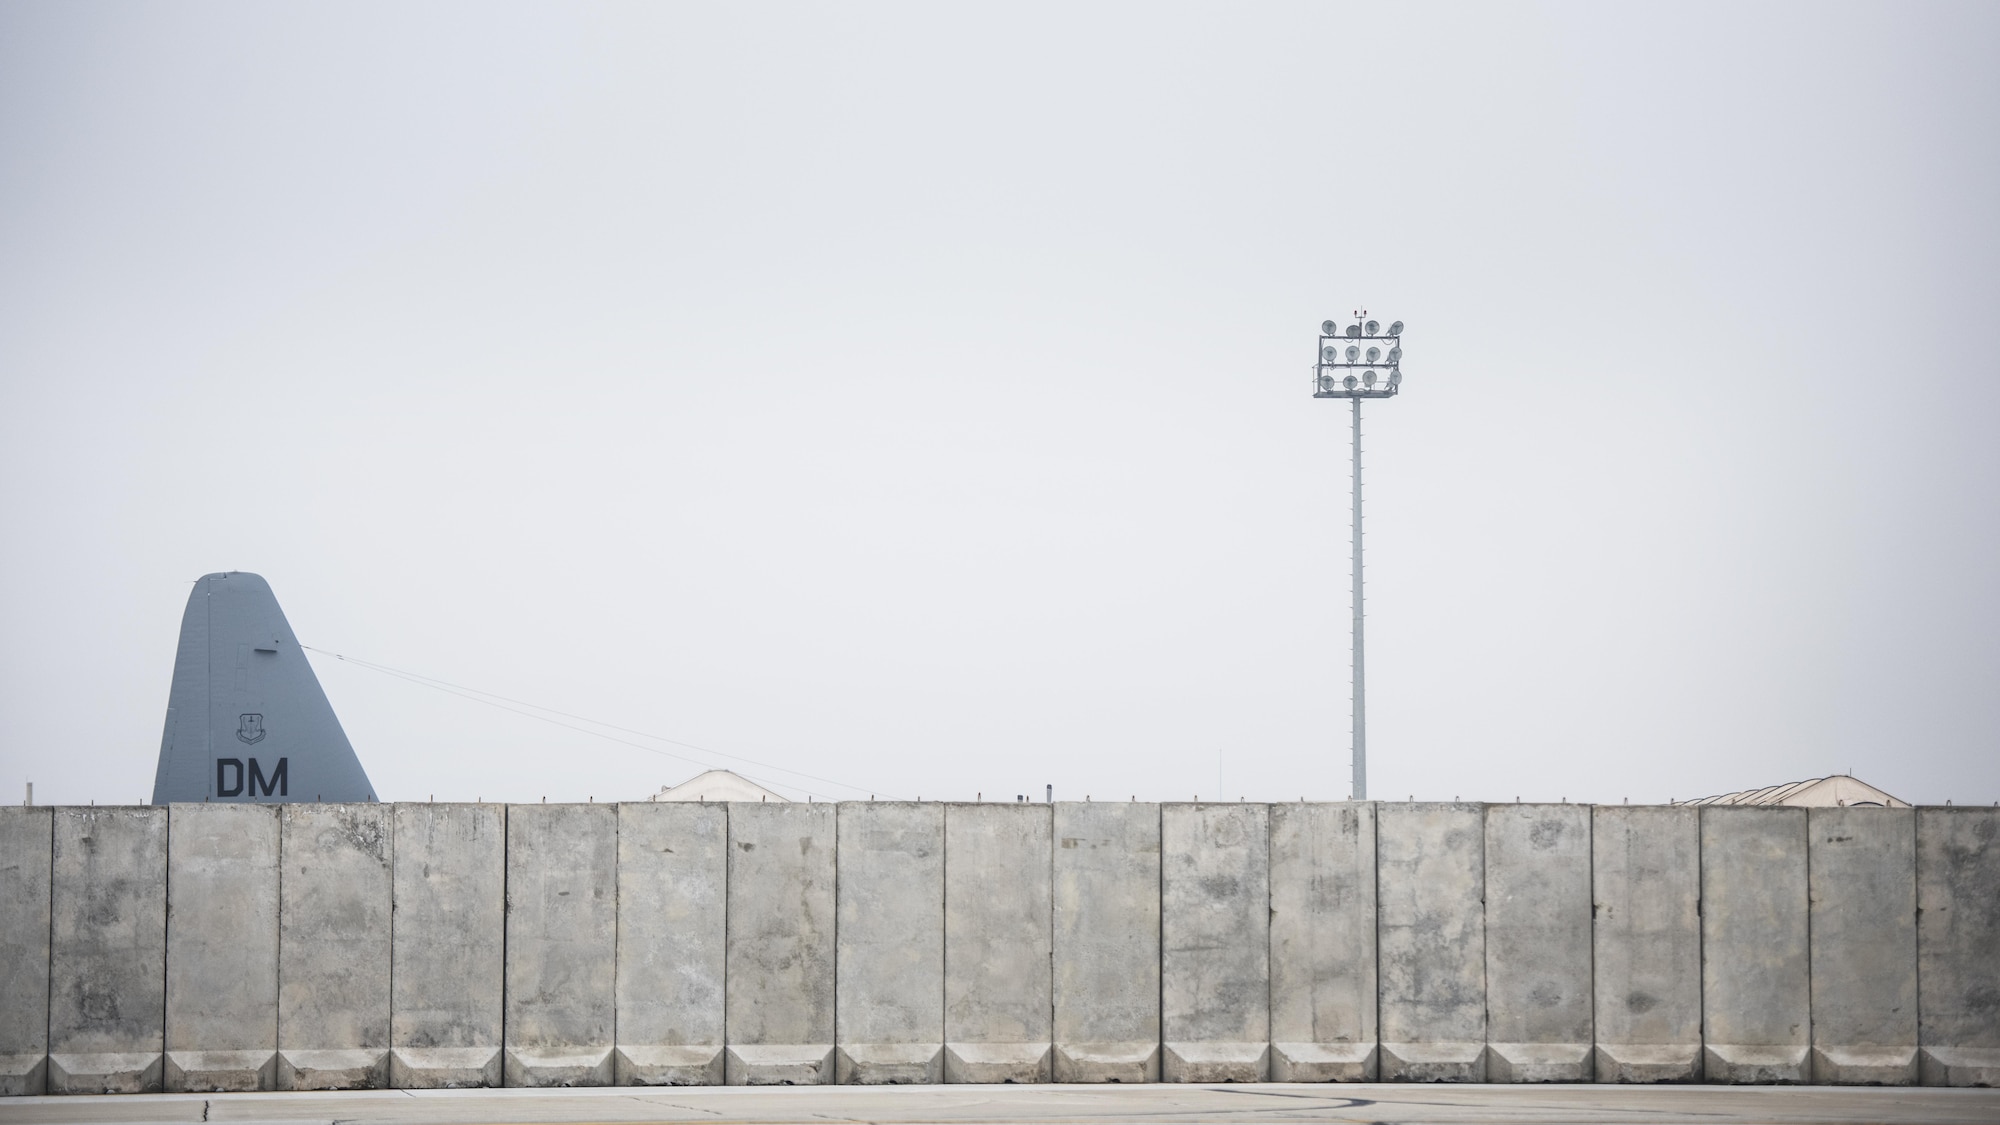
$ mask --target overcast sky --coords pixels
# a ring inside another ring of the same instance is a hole
[[[631,800],[714,764],[820,799],[856,796],[1339,799],[1349,795],[1348,408],[1309,397],[1318,322],[1358,310],[1408,323],[1403,395],[1364,410],[1371,797],[1663,801],[1848,771],[1915,802],[2000,800],[2000,66],[2000,4],[956,5],[44,4],[0,3],[0,796],[130,803],[150,794],[181,613],[197,575],[236,568],[265,575],[305,645],[675,741],[589,735],[317,653],[313,664],[384,799]]]

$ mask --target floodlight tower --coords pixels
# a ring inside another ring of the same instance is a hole
[[[1343,327],[1332,319],[1322,322],[1314,374],[1314,397],[1321,399],[1349,399],[1352,406],[1352,552],[1353,661],[1352,682],[1352,800],[1366,800],[1365,686],[1363,600],[1361,415],[1361,400],[1393,398],[1400,390],[1403,322],[1395,320],[1385,329],[1363,309],[1355,312],[1355,322]]]

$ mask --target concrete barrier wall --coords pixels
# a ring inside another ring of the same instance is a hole
[[[616,805],[521,805],[508,810],[507,824],[504,1083],[509,1086],[593,1086],[610,1084],[613,1077],[617,902],[618,819]]]
[[[1257,1082],[1269,1076],[1269,806],[1242,804],[1169,804],[1162,807],[1161,962],[1162,1078],[1170,1082]]]
[[[1270,995],[1273,1080],[1282,1081],[1373,1081],[1377,1076],[1377,912],[1376,805],[1372,803],[1300,804],[1273,805],[1270,814]]]
[[[1380,1062],[1381,1077],[1388,1081],[1485,1081],[1486,1032],[1484,881],[1484,829],[1482,807],[1473,803],[1380,804],[1377,811]]]
[[[1016,804],[952,804],[945,811],[944,1079],[949,1082],[1046,1082],[1052,1080],[1052,810],[1048,805]]]
[[[1704,1076],[1708,1082],[1760,1083],[1808,1081],[1811,1034],[1807,841],[1807,810],[1801,808],[1708,806],[1701,810],[1704,1034]]]
[[[280,811],[280,880],[277,1086],[282,1089],[317,1090],[384,1087],[389,1082],[394,846],[392,806],[379,804],[291,804]]]
[[[1601,806],[1592,809],[1594,1026],[1593,1072],[1596,1082],[1694,1082],[1702,1077],[1701,840],[1698,808]]]
[[[0,809],[0,1088],[10,1092],[545,1084],[883,1081],[1544,1080],[1994,1084],[2000,1061],[2000,811],[1389,804],[861,804],[323,806]]]
[[[1159,1080],[1160,1033],[1161,808],[1153,803],[1055,803],[1054,809],[1053,907],[1054,1069],[1057,1082],[1147,1082]]]
[[[725,891],[727,880],[728,812],[725,804],[668,802],[620,804],[618,816],[615,1082],[620,1085],[722,1084],[724,1077],[724,990],[727,926]]]
[[[2000,808],[1924,808],[1916,810],[1920,1071],[1926,1085],[2000,1085]]]
[[[1916,816],[1914,810],[1855,807],[1808,809],[1812,1039],[1811,1080],[1821,1084],[1852,1083],[1907,1085],[1917,1081],[1918,1005],[1916,883]]]
[[[1485,819],[1485,967],[1488,1034],[1487,1079],[1496,1082],[1586,1082],[1593,1077],[1591,809],[1574,805],[1489,805]]]
[[[163,1085],[166,928],[167,809],[138,807],[56,808],[52,833],[51,942],[47,1085],[49,1093],[159,1092]]]
[[[271,804],[182,804],[168,808],[168,902],[165,1001],[165,1088],[177,1092],[269,1090],[276,1087],[279,951],[279,808]]]
[[[50,916],[53,816],[49,808],[0,808],[0,1096],[37,1095],[45,1092],[49,1026]]]
[[[399,1088],[445,1088],[501,1085],[502,1071],[507,808],[499,805],[399,804],[394,807],[394,912],[392,944],[391,1084]]]
[[[728,816],[726,1031],[725,1079],[729,1084],[818,1084],[832,1081],[835,1038],[835,877],[836,807],[830,804],[772,804],[732,803]]]
[[[945,805],[898,802],[850,802],[837,808],[836,1082],[861,1084],[935,1083],[943,1080],[943,1030]]]

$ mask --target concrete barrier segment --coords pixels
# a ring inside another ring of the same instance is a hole
[[[728,811],[728,919],[725,1081],[731,1084],[816,1084],[834,1079],[836,912],[835,889],[836,812],[834,804],[779,804],[732,802]]]
[[[53,813],[48,807],[0,807],[0,1096],[40,1095],[46,1092],[49,1017],[50,925]]]
[[[495,804],[409,804],[394,805],[394,903],[390,1083],[397,1088],[456,1088],[502,1085],[503,1013],[507,807]]]
[[[1916,812],[1917,850],[1920,1074],[1923,1084],[1945,1086],[2000,1086],[2000,809],[1923,807]]]
[[[724,1083],[724,983],[727,924],[725,913],[729,807],[722,803],[680,802],[633,802],[618,806],[618,899],[616,973],[617,1048],[613,1060],[613,1081],[619,1085],[712,1085]]]
[[[1052,870],[1053,809],[1047,803],[948,804],[945,807],[944,1081],[962,1083],[1037,1083],[1053,1081]]]
[[[290,1090],[380,1089],[389,1083],[394,856],[392,805],[373,803],[293,804],[281,806],[277,1087]]]
[[[1807,838],[1807,809],[1775,806],[1702,806],[1701,829],[1704,1078],[1711,1083],[1802,1083],[1810,1080],[1811,1015]]]
[[[1269,921],[1270,917],[1269,805],[1244,803],[1176,804],[1162,805],[1162,1079],[1175,1082],[1255,1082],[1268,1080],[1270,1069]]]
[[[1159,804],[1131,802],[1060,802],[1053,805],[1053,969],[1054,1077],[1057,1082],[1153,1082],[1160,1077],[1160,964],[1161,810]]]
[[[1811,1081],[1821,1084],[1909,1085],[1918,1080],[1918,1001],[1916,911],[1916,815],[1914,810],[1870,807],[1816,807],[1808,810],[1809,923],[1812,1037]]]
[[[1370,802],[1326,803],[1273,804],[1270,810],[1270,939],[1271,1077],[1278,1082],[1374,1081],[1378,1073],[1377,1028],[1376,805]]]
[[[168,809],[168,897],[164,1083],[169,1092],[223,1092],[275,1090],[278,1046],[279,810],[276,805],[205,803],[171,805]]]
[[[158,1093],[163,1088],[166,925],[167,811],[166,807],[60,807],[53,812],[52,851],[48,1093]]]
[[[1586,1082],[1593,1076],[1591,807],[1566,804],[1488,805],[1485,810],[1485,962],[1489,1082]]]
[[[507,1086],[601,1086],[613,1082],[618,870],[618,805],[564,803],[509,806],[507,818],[505,1041],[502,1079]]]
[[[1482,806],[1472,803],[1384,803],[1377,806],[1378,934],[1380,989],[1380,1077],[1385,1081],[1439,1081],[1480,1082],[1486,1080],[1485,933],[1482,900],[1484,881],[1484,830]]]
[[[943,1081],[945,917],[945,807],[942,803],[848,802],[838,805],[837,924],[836,1081],[845,1084],[937,1083]]]
[[[1597,806],[1592,809],[1594,1028],[1593,1072],[1597,1082],[1633,1083],[1696,1082],[1702,1077],[1700,865],[1699,810],[1693,807],[1649,806]]]

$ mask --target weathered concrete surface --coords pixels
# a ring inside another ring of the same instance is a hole
[[[838,810],[836,1041],[836,1081],[845,1084],[932,1083],[942,1081],[943,1028],[945,807],[939,803],[846,802]]]
[[[1052,1081],[1052,808],[1047,804],[999,803],[946,805],[944,999],[945,1081],[966,1083],[1045,1082]]]
[[[1693,807],[1645,806],[1598,806],[1593,809],[1594,976],[1595,1081],[1628,1083],[1695,1082],[1702,1077],[1701,917],[1699,908],[1701,865],[1699,810]]]
[[[387,1085],[390,1044],[393,882],[393,829],[391,805],[363,803],[281,805],[277,1086],[281,1089],[312,1090],[375,1088]]]
[[[1161,866],[1160,806],[1152,803],[1061,803],[1054,804],[1053,940],[1055,1075],[1057,1082],[1149,1082],[1159,1080],[1160,892]]]
[[[239,1125],[338,1121],[345,1125],[469,1125],[596,1122],[647,1125],[747,1122],[793,1125],[869,1122],[875,1125],[936,1125],[941,1122],[1006,1122],[1018,1125],[1156,1125],[1198,1122],[1274,1122],[1355,1125],[1370,1121],[1448,1125],[1578,1125],[1613,1122],[1697,1125],[1973,1125],[2000,1120],[2000,1090],[1836,1087],[1545,1086],[1541,1087],[1392,1085],[1340,1086],[1296,1084],[1253,1086],[1147,1085],[1054,1085],[887,1087],[612,1089],[547,1090],[357,1091],[330,1093],[12,1099],[0,1102],[0,1125]]]
[[[1388,1081],[1484,1081],[1486,1049],[1483,821],[1482,806],[1469,803],[1383,803],[1377,808],[1381,1077]]]
[[[1918,938],[1921,1078],[1926,1085],[2000,1086],[2000,808],[1922,808],[1917,811]]]
[[[736,802],[729,805],[728,937],[726,991],[727,1045],[724,1076],[729,1084],[814,1084],[832,1082],[835,1033],[835,806],[831,804],[775,804]]]
[[[1175,1082],[1261,1082],[1269,1077],[1269,805],[1259,804],[1175,804],[1162,805],[1162,1079]]]
[[[54,812],[51,899],[51,979],[47,1087],[50,1093],[129,1093],[159,1091],[163,1084],[167,829],[167,808],[146,807],[59,808]]]
[[[617,1050],[614,1059],[614,1081],[620,1085],[676,1085],[721,1084],[724,1080],[724,980],[726,956],[727,806],[721,803],[637,802],[618,806],[618,923],[616,967]]]
[[[1808,1081],[1811,1034],[1807,836],[1806,809],[1768,806],[1705,806],[1701,811],[1704,1055],[1704,1076],[1708,1082],[1761,1083]]]
[[[1815,1083],[1909,1085],[1917,1080],[1917,992],[1915,811],[1864,807],[1818,807],[1808,809],[1812,1036],[1811,1078]]]
[[[590,1086],[611,1084],[613,1076],[617,911],[618,811],[616,805],[511,805],[507,814],[505,1047],[502,1078],[507,1086]]]
[[[276,805],[175,804],[168,808],[168,895],[165,1038],[165,1087],[174,1092],[214,1092],[276,1089],[279,911],[279,823]]]
[[[49,1018],[50,910],[53,816],[49,808],[0,807],[0,1096],[41,1095],[46,1089]]]
[[[1270,814],[1270,979],[1272,1079],[1283,1082],[1372,1081],[1377,1077],[1376,886],[1376,805],[1370,802],[1273,805]]]
[[[444,1088],[499,1085],[502,1080],[506,807],[500,805],[404,804],[394,808],[394,919],[392,953],[391,1085],[401,1088]]]
[[[1487,1079],[1494,1082],[1584,1082],[1593,1078],[1591,807],[1565,804],[1487,805],[1485,816],[1486,981],[1488,1021]]]

